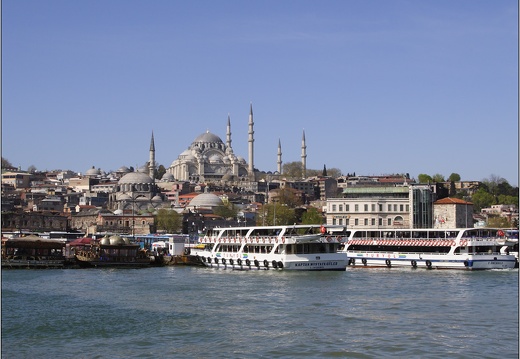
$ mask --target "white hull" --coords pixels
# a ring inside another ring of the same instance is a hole
[[[346,251],[349,257],[349,265],[353,267],[403,267],[432,269],[458,269],[471,270],[494,269],[510,269],[515,267],[516,259],[513,255],[506,256],[504,255],[454,255],[414,254],[409,253],[405,254],[391,254],[382,252],[358,253]]]

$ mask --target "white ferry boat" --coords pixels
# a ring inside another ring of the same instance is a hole
[[[205,266],[223,268],[250,270],[270,269],[285,270],[346,270],[348,263],[347,253],[339,251],[345,238],[341,236],[327,236],[325,227],[318,225],[281,225],[275,226],[214,228],[208,231],[191,250],[191,255],[198,256],[200,260]]]
[[[500,240],[501,234],[499,229],[480,228],[455,229],[393,229],[371,230],[354,230],[350,231],[344,250],[348,253],[349,265],[354,266],[405,267],[435,269],[464,269],[468,270],[487,269],[506,269],[515,267],[516,257],[512,254],[508,254],[501,251],[503,244]]]

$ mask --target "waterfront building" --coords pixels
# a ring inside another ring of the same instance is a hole
[[[326,225],[346,225],[350,228],[356,229],[365,228],[371,229],[392,228],[432,228],[434,193],[432,186],[411,184],[406,183],[400,186],[350,187],[344,188],[341,198],[328,198],[325,205],[326,219]]]

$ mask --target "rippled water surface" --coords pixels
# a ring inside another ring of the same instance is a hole
[[[143,269],[17,270],[2,271],[2,358],[251,358],[289,358],[298,357],[321,358],[518,358],[518,270],[498,270],[478,272],[395,269],[349,269],[345,272],[238,271],[179,266]]]

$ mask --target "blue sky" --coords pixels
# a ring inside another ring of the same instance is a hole
[[[307,169],[338,168],[345,174],[372,175],[407,173],[416,178],[419,173],[449,175],[455,171],[464,180],[483,180],[495,174],[518,186],[518,4],[516,0],[394,0],[252,1],[96,0],[80,1],[58,0],[2,0],[2,156],[23,169],[33,165],[39,170],[66,169],[83,172],[93,166],[108,171],[124,166],[140,166],[147,161],[152,130],[155,136],[156,160],[167,167],[206,129],[225,140],[227,117],[231,118],[233,152],[247,159],[247,139],[249,107],[252,102],[255,122],[255,167],[262,171],[276,171],[278,140],[282,143],[283,163],[300,161],[302,130],[307,138]]]

